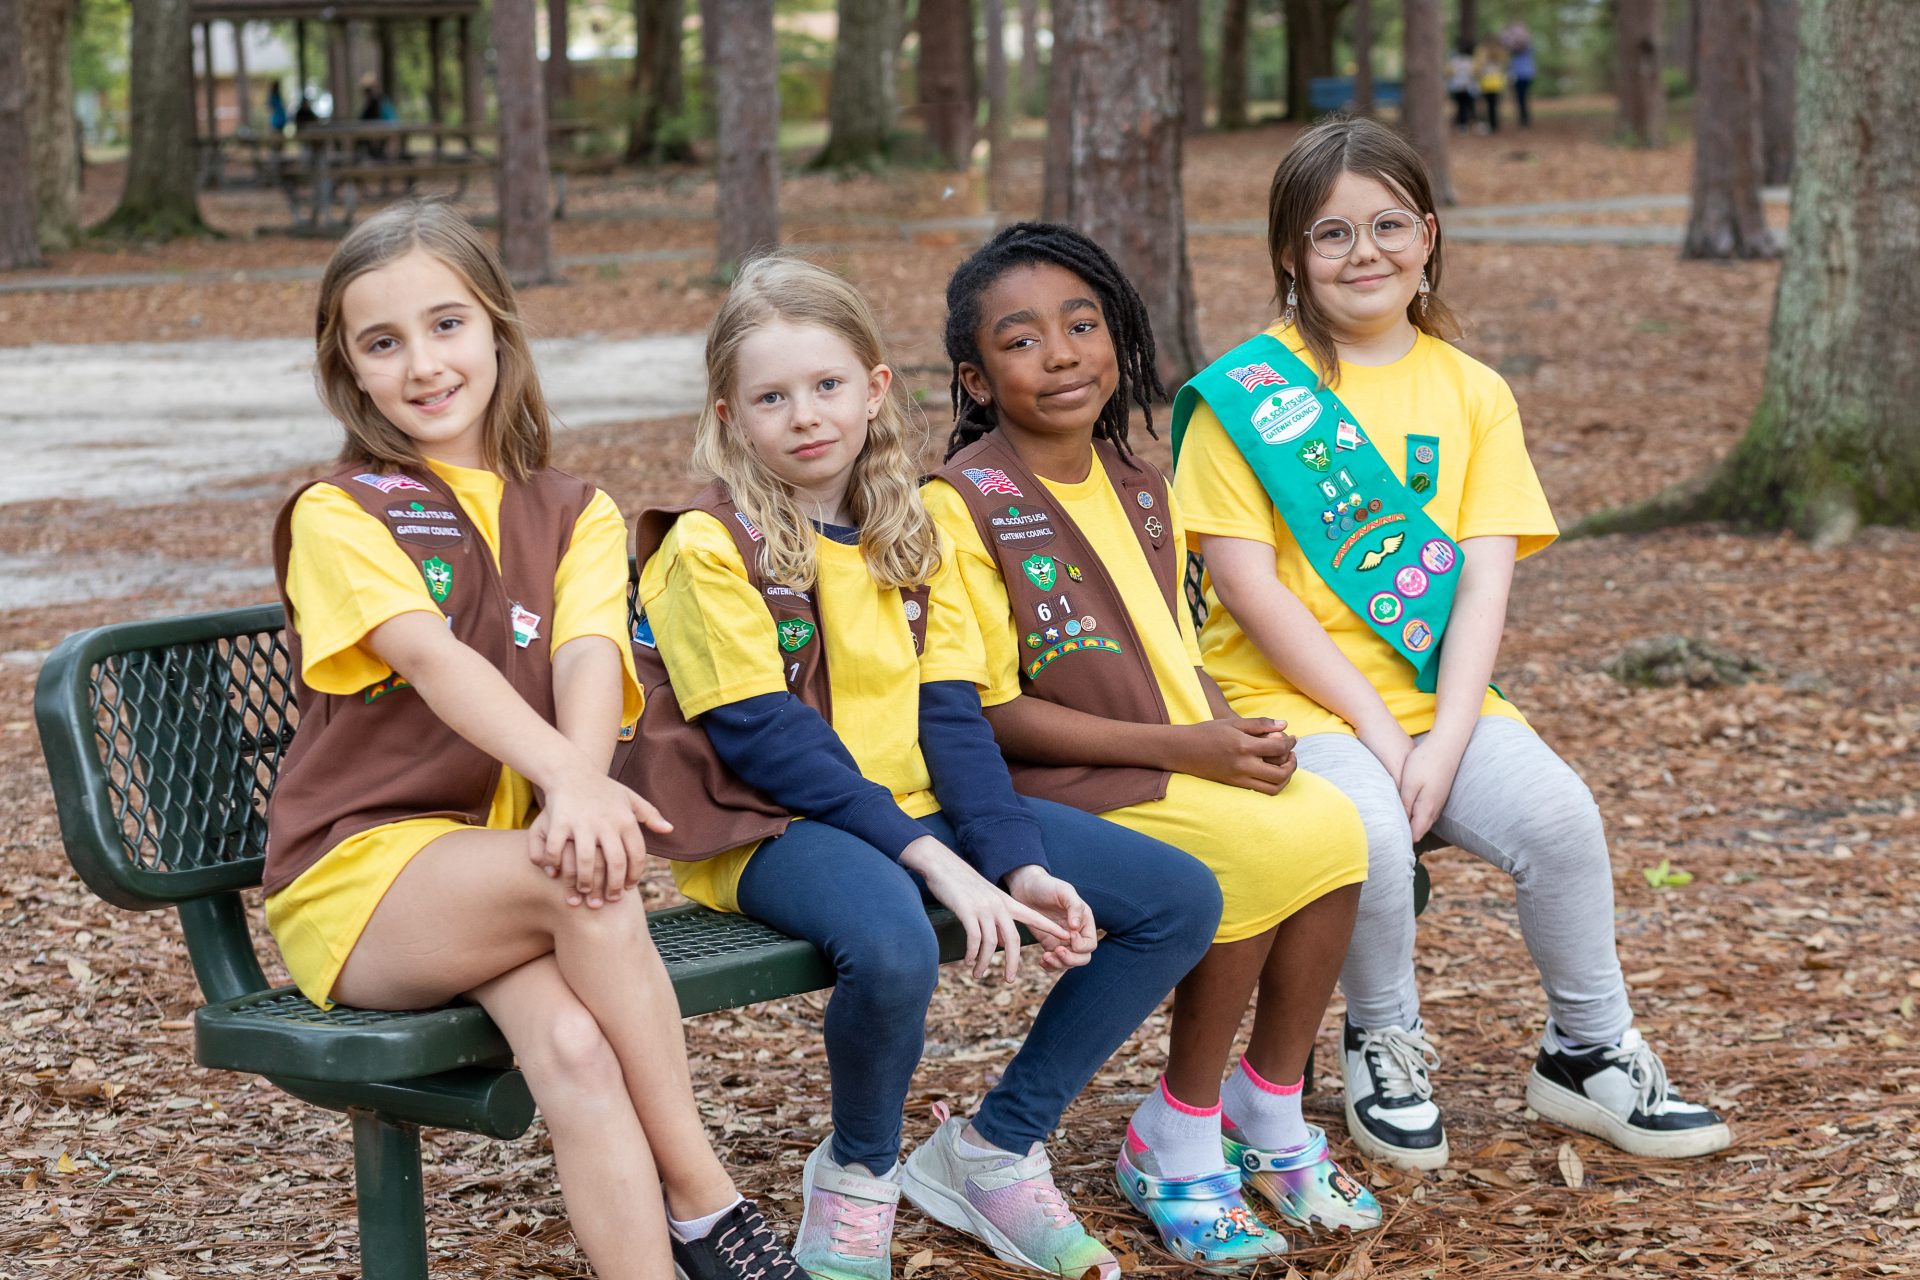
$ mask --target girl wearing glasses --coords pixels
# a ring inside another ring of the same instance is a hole
[[[1343,971],[1345,1110],[1351,1138],[1364,1153],[1404,1167],[1440,1168],[1449,1155],[1429,1072],[1440,1060],[1422,1025],[1413,966],[1414,843],[1430,831],[1513,876],[1523,935],[1540,974],[1550,1011],[1525,1096],[1537,1114],[1643,1156],[1697,1156],[1726,1147],[1730,1129],[1709,1109],[1680,1100],[1634,1024],[1614,944],[1611,870],[1601,817],[1586,787],[1491,683],[1515,560],[1548,546],[1558,530],[1527,454],[1514,396],[1500,376],[1451,345],[1459,330],[1440,294],[1442,239],[1428,177],[1418,156],[1397,134],[1370,120],[1333,119],[1305,132],[1279,164],[1270,189],[1269,246],[1281,319],[1201,373],[1179,393],[1174,410],[1175,493],[1189,537],[1207,565],[1204,661],[1237,714],[1287,722],[1301,767],[1335,783],[1357,804],[1369,837],[1369,874]]]

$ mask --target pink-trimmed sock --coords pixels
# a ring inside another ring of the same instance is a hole
[[[1159,1177],[1176,1178],[1215,1173],[1226,1166],[1221,1147],[1221,1105],[1201,1108],[1179,1101],[1168,1089],[1163,1077],[1149,1096],[1140,1105],[1129,1122],[1127,1140],[1131,1152],[1150,1151]]]
[[[1244,1057],[1222,1088],[1224,1124],[1237,1128],[1246,1144],[1265,1150],[1278,1150],[1300,1146],[1310,1137],[1302,1113],[1304,1077],[1287,1086],[1275,1084],[1261,1077]]]

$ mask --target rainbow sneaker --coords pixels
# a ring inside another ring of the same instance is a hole
[[[792,1256],[816,1280],[890,1280],[890,1247],[900,1186],[895,1178],[876,1178],[837,1163],[831,1158],[831,1133],[805,1160],[802,1185],[804,1212]]]
[[[947,1119],[905,1162],[901,1188],[908,1199],[936,1221],[984,1242],[999,1259],[1063,1277],[1118,1280],[1122,1272],[1114,1255],[1086,1232],[1054,1184],[1046,1151],[1037,1142],[1023,1158],[1005,1154],[973,1159],[959,1151],[957,1141],[969,1122],[964,1118]]]
[[[1248,1208],[1242,1192],[1240,1171],[1236,1168],[1181,1178],[1162,1178],[1140,1166],[1153,1164],[1150,1150],[1137,1144],[1130,1130],[1115,1164],[1115,1180],[1124,1197],[1154,1225],[1164,1248],[1176,1258],[1223,1271],[1247,1269],[1287,1251],[1287,1243],[1282,1235],[1267,1228]]]
[[[1224,1129],[1222,1143],[1225,1156],[1240,1169],[1244,1186],[1271,1204],[1285,1222],[1306,1230],[1366,1230],[1381,1225],[1382,1211],[1375,1196],[1333,1160],[1323,1129],[1308,1125],[1310,1138],[1298,1147],[1269,1151],[1243,1143],[1237,1129]]]

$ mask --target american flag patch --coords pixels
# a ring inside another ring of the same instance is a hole
[[[1273,385],[1287,385],[1288,380],[1274,371],[1265,362],[1230,370],[1227,376],[1240,383],[1250,393],[1262,386]]]
[[[380,475],[369,473],[364,473],[353,477],[359,482],[375,488],[385,494],[390,494],[398,490],[431,492],[427,486],[405,475]]]
[[[1023,497],[1023,493],[1003,470],[996,468],[965,468],[962,474],[974,484],[981,493]]]
[[[735,517],[751,540],[755,542],[762,540],[762,533],[750,518],[743,512],[736,510]]]

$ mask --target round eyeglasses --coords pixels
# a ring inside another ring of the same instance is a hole
[[[1423,220],[1411,212],[1400,209],[1390,209],[1380,213],[1366,226],[1375,245],[1383,254],[1406,250],[1415,243],[1424,227]],[[1329,216],[1316,221],[1305,234],[1318,256],[1339,261],[1349,256],[1359,236],[1355,224],[1342,216]]]

